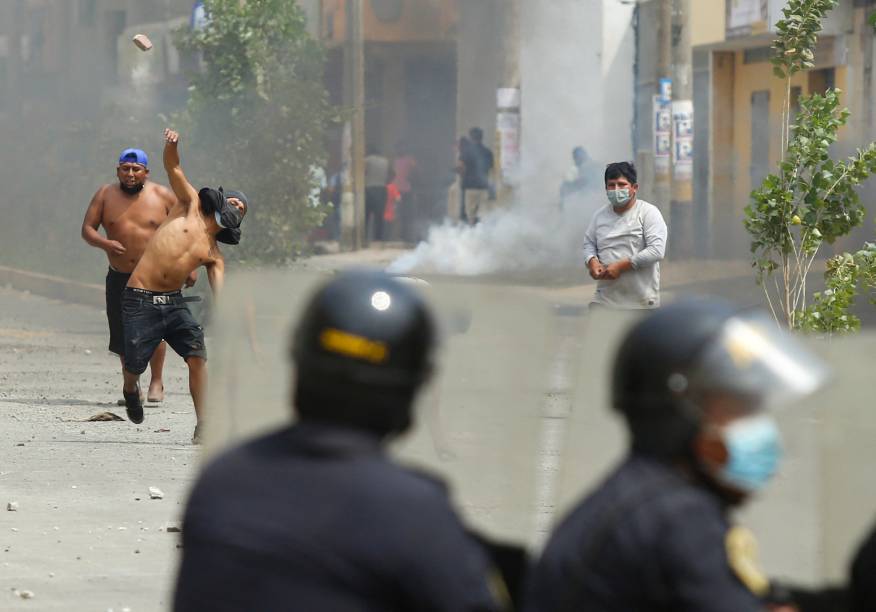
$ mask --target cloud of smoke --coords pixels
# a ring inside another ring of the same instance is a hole
[[[412,251],[401,256],[388,267],[388,271],[395,274],[430,273],[471,276],[505,272],[515,272],[568,267],[580,264],[580,250],[584,232],[593,212],[603,204],[598,192],[591,192],[568,203],[562,211],[557,205],[531,207],[520,205],[505,209],[499,209],[487,215],[475,226],[462,225],[449,222],[431,228],[426,241],[422,242]]]

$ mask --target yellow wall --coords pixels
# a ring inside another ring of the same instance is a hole
[[[782,106],[785,94],[785,81],[772,75],[772,66],[768,61],[752,64],[743,64],[742,52],[736,53],[734,95],[734,126],[733,137],[735,156],[735,198],[736,208],[740,210],[748,203],[749,195],[753,187],[750,180],[752,119],[751,112],[751,97],[755,91],[769,90],[770,168],[771,173],[781,155]],[[792,78],[792,87],[801,87],[804,94],[808,93],[806,74],[799,73]]]
[[[691,0],[691,42],[692,46],[717,43],[725,39],[725,0]]]
[[[766,90],[770,92],[769,110],[770,148],[769,154],[770,164],[769,172],[774,172],[782,154],[781,138],[782,122],[782,107],[785,95],[786,81],[775,77],[772,72],[772,65],[768,62],[743,64],[743,52],[736,52],[733,109],[734,124],[733,129],[733,144],[735,167],[734,186],[734,200],[737,210],[742,210],[749,200],[750,191],[756,186],[751,185],[750,176],[751,152],[751,97],[753,92]],[[803,95],[811,94],[809,72],[795,74],[791,83],[791,87],[800,87]],[[842,90],[846,76],[846,68],[838,65],[835,69],[835,85]],[[844,140],[848,133],[847,129],[842,129],[839,134],[840,141]]]

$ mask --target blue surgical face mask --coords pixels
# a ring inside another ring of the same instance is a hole
[[[774,420],[767,415],[758,415],[737,420],[723,428],[722,436],[729,455],[726,465],[717,473],[720,481],[744,492],[753,493],[763,488],[778,469],[782,454],[781,436]]]
[[[623,188],[624,189],[607,190],[606,194],[609,201],[613,207],[621,207],[626,205],[631,200],[631,194],[629,189]]]

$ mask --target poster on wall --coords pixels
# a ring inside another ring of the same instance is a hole
[[[656,174],[666,174],[669,172],[672,144],[672,127],[671,106],[669,102],[664,100],[659,94],[653,97],[653,111],[654,123],[653,127],[654,139],[653,149],[655,170]]]
[[[693,102],[689,100],[680,100],[672,103],[673,154],[673,177],[677,179],[691,179],[693,172],[693,140],[694,136],[693,129]]]
[[[768,17],[768,0],[726,0],[726,33],[728,37],[745,36],[765,31]]]
[[[499,151],[499,166],[504,184],[513,184],[516,178],[520,162],[520,114],[516,112],[498,112],[497,117],[497,139]]]

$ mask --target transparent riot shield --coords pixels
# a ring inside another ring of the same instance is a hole
[[[440,325],[442,341],[437,374],[419,396],[413,430],[392,444],[391,451],[398,460],[446,479],[458,508],[472,527],[493,537],[526,545],[536,554],[558,520],[628,452],[624,423],[610,408],[610,388],[614,354],[621,336],[641,314],[588,309],[581,295],[543,287],[515,287],[492,283],[429,278],[413,282],[432,304]],[[752,529],[759,540],[763,565],[769,574],[809,585],[844,578],[854,545],[876,518],[876,482],[871,471],[876,462],[876,413],[873,400],[872,368],[876,360],[876,333],[866,331],[850,338],[808,339],[807,344],[828,363],[832,373],[832,382],[819,393],[776,412],[784,438],[785,458],[779,476],[734,518]],[[206,457],[231,444],[292,421],[290,332],[304,302],[327,274],[269,271],[233,275],[208,328],[210,383]]]

